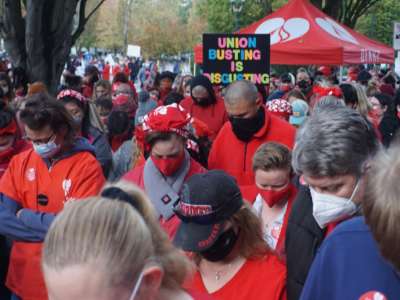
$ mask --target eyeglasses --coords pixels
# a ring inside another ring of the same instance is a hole
[[[50,142],[51,140],[54,141],[56,137],[56,135],[54,132],[53,134],[48,137],[49,138],[39,139],[33,139],[27,136],[24,137],[24,139],[34,144],[46,144]]]

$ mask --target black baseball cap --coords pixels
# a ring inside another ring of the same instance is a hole
[[[224,230],[224,223],[243,206],[243,201],[241,193],[235,179],[223,171],[217,170],[213,170],[205,173],[193,175],[184,186],[179,202],[175,206],[174,210],[176,214],[180,219],[181,223],[174,239],[174,244],[178,247],[186,251],[195,252],[200,252],[206,250],[212,246]]]

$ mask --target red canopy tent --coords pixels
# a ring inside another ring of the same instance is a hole
[[[361,64],[389,63],[390,64],[394,63],[394,49],[383,44],[370,39],[345,26],[340,24],[315,7],[307,0],[292,0],[289,3],[270,15],[236,32],[249,34],[260,33],[271,35],[271,64],[292,65],[305,65],[309,64],[328,65]],[[195,54],[195,62],[201,64],[203,60],[202,45],[197,45],[194,50]]]

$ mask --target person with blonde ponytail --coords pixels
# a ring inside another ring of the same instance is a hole
[[[158,222],[150,202],[140,190],[125,182],[120,182],[114,185],[105,187],[101,197],[92,198],[86,201],[70,203],[57,217],[50,229],[44,245],[42,265],[50,300],[67,300],[74,299],[97,300],[141,300],[164,299],[179,300],[194,299],[180,287],[191,270],[190,264],[184,255],[172,246],[163,230],[159,227]]]

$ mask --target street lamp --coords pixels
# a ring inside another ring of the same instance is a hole
[[[235,19],[235,31],[239,30],[240,29],[239,20],[239,16],[241,11],[242,11],[245,0],[229,0],[230,4],[231,4]]]

